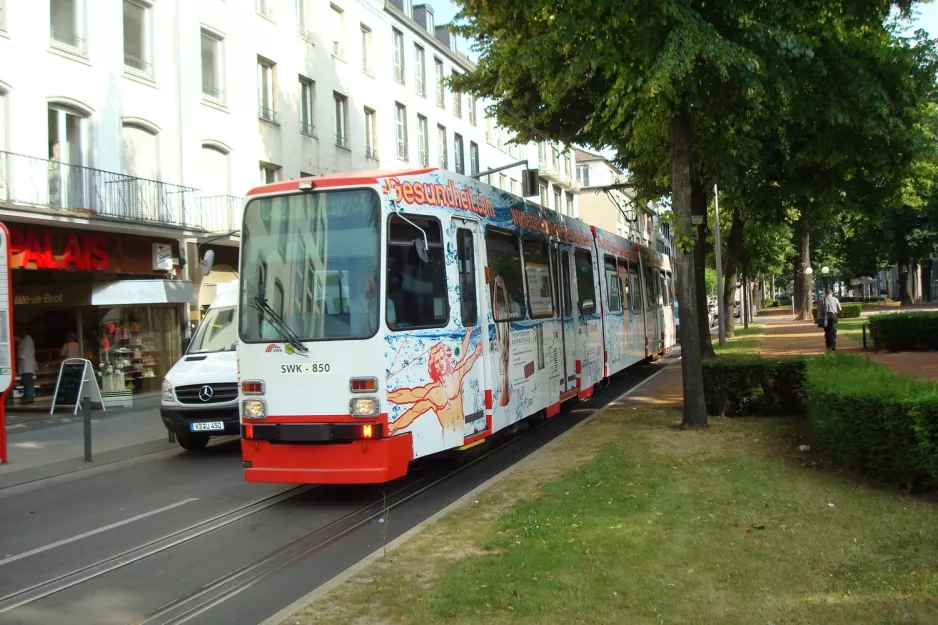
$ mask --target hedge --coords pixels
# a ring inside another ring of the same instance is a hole
[[[702,365],[708,413],[726,415],[806,415],[812,443],[837,463],[877,479],[913,487],[938,487],[938,383],[917,381],[897,374],[862,357],[829,353],[825,356],[787,359],[727,358],[705,361]]]
[[[854,302],[864,304],[886,304],[886,299],[882,297],[844,297],[840,299],[841,303],[847,302],[852,303]]]
[[[861,317],[862,309],[862,305],[854,303],[841,304],[841,314],[837,316],[839,319],[852,318],[857,318]],[[813,318],[817,319],[817,307],[815,306],[812,310],[812,314]]]
[[[802,390],[806,360],[801,358],[769,359],[751,357],[747,358],[720,358],[703,361],[703,379],[708,412],[725,416],[753,415],[766,416],[799,414],[804,412],[804,400]]]
[[[874,350],[899,351],[923,351],[938,350],[938,312],[910,312],[906,313],[883,314],[871,316],[869,321]]]
[[[837,463],[881,480],[905,485],[909,487],[938,484],[938,384],[918,381],[897,374],[866,359],[853,356],[833,355],[812,360],[808,363],[804,389],[811,440]]]

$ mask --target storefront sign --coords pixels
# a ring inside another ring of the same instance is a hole
[[[174,267],[173,249],[172,245],[163,243],[154,243],[152,247],[153,251],[153,271],[171,271]]]
[[[110,256],[107,250],[107,238],[102,235],[92,234],[80,235],[73,232],[66,235],[60,247],[53,246],[53,233],[10,228],[10,247],[13,268],[24,269],[29,268],[65,270],[69,269],[103,271],[110,267]]]

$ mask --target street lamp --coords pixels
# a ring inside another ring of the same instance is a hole
[[[810,280],[810,277],[813,273],[813,268],[809,266],[804,269],[804,273],[808,280]],[[810,308],[811,304],[812,303],[808,302],[804,305],[808,306],[808,310],[810,313]],[[793,299],[793,311],[794,309],[794,297]]]
[[[826,288],[828,283],[827,283],[826,279],[831,269],[827,266],[823,266],[821,271],[825,278],[824,283],[824,287]]]

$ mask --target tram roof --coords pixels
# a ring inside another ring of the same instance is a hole
[[[369,170],[320,175],[280,181],[253,188],[247,192],[247,196],[297,191],[301,182],[308,181],[312,182],[315,188],[377,184],[378,180],[384,178],[423,175],[437,170],[437,168],[419,168],[417,169],[389,170]]]

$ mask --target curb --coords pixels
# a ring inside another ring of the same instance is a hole
[[[558,445],[584,425],[610,409],[618,407],[620,401],[626,398],[666,371],[680,366],[677,361],[666,365],[589,416],[582,421],[523,459],[494,476],[465,494],[461,497],[397,537],[384,547],[380,548],[265,620],[258,625],[278,625],[328,593],[385,555],[393,552],[428,526],[434,523],[444,516],[464,506],[479,494],[501,481],[517,469],[525,466],[540,454],[545,453]]]

